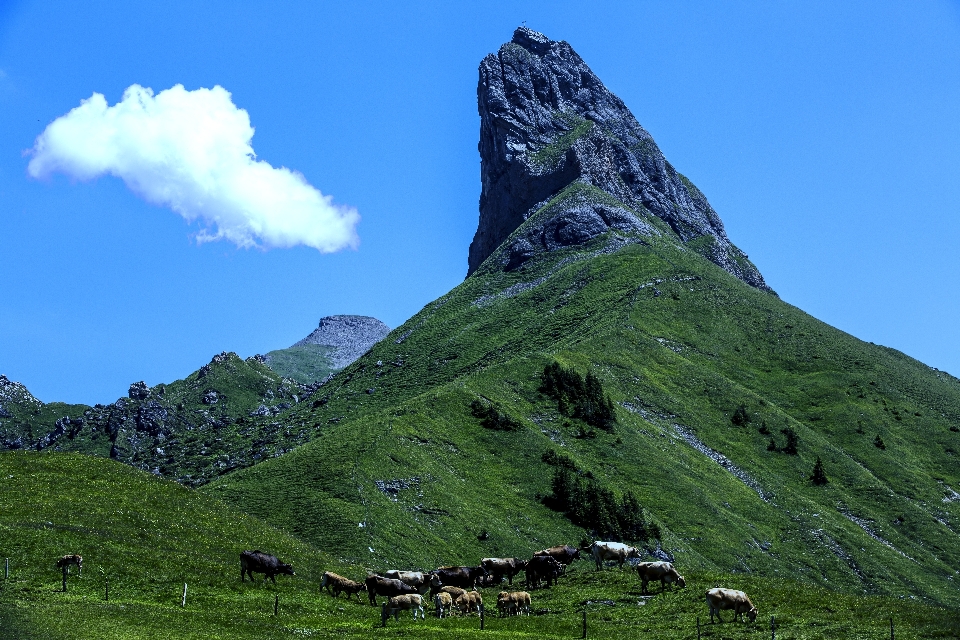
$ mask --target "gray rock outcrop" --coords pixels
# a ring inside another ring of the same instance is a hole
[[[332,351],[327,356],[334,369],[342,369],[353,362],[389,333],[391,329],[382,322],[373,317],[350,315],[336,315],[322,318],[317,329],[305,338],[292,345],[294,347],[312,344],[331,347]]]
[[[514,270],[539,253],[583,243],[611,229],[648,235],[667,233],[748,284],[769,291],[760,272],[727,237],[720,219],[701,192],[666,161],[650,134],[643,129],[623,102],[606,88],[567,42],[552,40],[526,27],[520,27],[498,53],[486,56],[479,67],[478,102],[480,117],[481,190],[479,225],[469,251],[468,277],[526,220],[536,214],[535,224],[505,249],[501,267]]]

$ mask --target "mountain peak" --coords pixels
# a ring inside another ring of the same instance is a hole
[[[479,225],[469,251],[468,276],[478,269],[524,222],[538,213],[549,209],[498,254],[499,267],[514,269],[542,252],[583,243],[610,230],[639,235],[668,235],[754,287],[769,290],[760,272],[727,237],[722,222],[699,189],[667,161],[652,138],[617,96],[608,90],[570,45],[521,25],[498,53],[485,56],[479,67],[478,108],[480,115],[481,190]]]
[[[390,332],[390,328],[381,321],[373,317],[354,315],[336,315],[321,318],[318,328],[305,338],[296,343],[292,346],[319,345],[333,348],[328,356],[334,369],[340,369],[350,364]]]
[[[520,26],[515,31],[513,35],[512,42],[517,44],[534,53],[541,55],[549,50],[552,41],[543,34],[528,28],[525,26]]]

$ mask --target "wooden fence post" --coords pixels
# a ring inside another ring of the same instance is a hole
[[[275,616],[278,614],[279,598],[279,594],[275,595],[274,610],[274,614]]]
[[[109,579],[105,577],[105,601],[109,602]]]
[[[771,631],[771,640],[775,640],[775,618],[772,614],[771,619],[770,625]]]
[[[587,613],[585,608],[582,613],[582,638],[587,638]]]
[[[184,583],[182,596],[181,607],[185,607],[186,600],[187,594],[187,583]]]
[[[891,640],[894,640],[894,624],[892,616],[890,619],[890,636]]]
[[[700,618],[698,615],[697,620],[697,640],[701,640],[701,629]]]
[[[484,610],[484,606],[482,602],[479,606],[480,626],[480,630],[484,630],[485,619]]]
[[[5,558],[5,579],[9,579],[9,558]]]

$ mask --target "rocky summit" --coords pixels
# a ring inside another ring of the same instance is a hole
[[[618,97],[608,90],[567,42],[553,40],[522,26],[498,52],[484,57],[479,69],[478,104],[480,118],[481,188],[479,226],[469,249],[468,277],[496,252],[497,268],[515,269],[542,252],[582,244],[610,230],[643,235],[672,235],[683,244],[752,286],[770,292],[760,272],[728,238],[720,218],[697,187],[667,161],[652,138]],[[531,217],[536,219],[519,232],[518,228]],[[496,251],[509,238],[505,251]]]
[[[297,342],[292,346],[319,345],[333,348],[327,355],[334,369],[340,369],[352,363],[390,332],[390,328],[378,319],[366,316],[350,315],[337,315],[322,318],[317,329],[305,338]]]

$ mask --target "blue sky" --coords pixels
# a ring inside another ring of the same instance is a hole
[[[476,228],[479,191],[477,67],[483,56],[496,50],[522,21],[554,39],[567,40],[654,137],[670,162],[697,184],[718,211],[732,240],[747,252],[782,299],[861,339],[891,346],[938,368],[960,374],[958,254],[960,219],[960,2],[486,2],[464,8],[451,3],[262,3],[0,2],[0,373],[23,383],[43,401],[112,402],[141,378],[151,385],[183,377],[224,349],[246,356],[288,346],[311,331],[324,314],[372,314],[394,327],[463,280],[468,246]],[[240,248],[228,241],[197,243],[201,226],[139,197],[113,176],[83,182],[58,173],[38,180],[28,176],[29,150],[46,126],[98,92],[114,105],[133,83],[160,92],[181,83],[189,91],[221,85],[250,116],[257,159],[294,170],[336,203],[359,211],[359,247],[326,254],[310,247]]]

